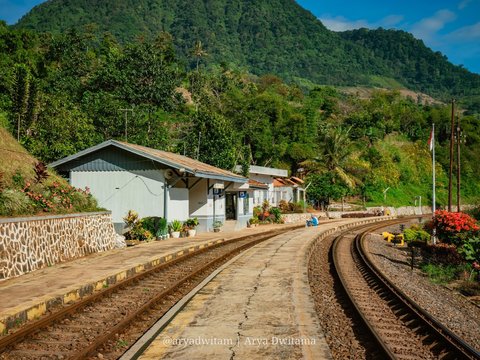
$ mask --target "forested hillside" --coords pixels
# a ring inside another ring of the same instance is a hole
[[[253,164],[283,168],[312,182],[309,195],[312,200],[329,201],[349,194],[373,203],[381,203],[383,190],[389,186],[396,195],[396,205],[413,203],[413,197],[421,195],[427,200],[430,192],[431,162],[426,143],[432,121],[437,124],[439,196],[439,201],[444,203],[445,169],[448,163],[447,150],[450,109],[444,105],[424,106],[395,92],[376,91],[368,100],[342,94],[332,87],[318,86],[308,91],[272,75],[257,76],[225,65],[209,69],[200,65],[191,69],[177,58],[171,36],[163,32],[152,40],[135,41],[122,46],[109,36],[102,37],[71,31],[62,35],[49,36],[22,30],[11,30],[4,23],[0,28],[0,121],[36,157],[46,162],[59,159],[108,139],[124,139],[126,129],[129,142],[181,153],[222,168],[233,169],[235,164]],[[467,143],[463,148],[462,167],[464,195],[471,203],[478,194],[479,183],[480,131],[476,116],[462,116],[461,120]],[[120,109],[132,109],[127,114],[128,125],[125,130],[124,112]]]
[[[435,52],[424,45],[423,41],[414,38],[412,34],[402,31],[387,30],[381,29],[373,30],[361,29],[341,33],[343,38],[354,42],[371,51],[375,57],[382,59],[392,73],[392,77],[398,79],[404,79],[404,83],[414,90],[421,91],[445,99],[452,95],[456,95],[461,98],[465,98],[468,105],[470,100],[475,99],[480,103],[480,75],[471,73],[460,66],[456,66],[449,62],[447,58],[439,52]]]
[[[362,30],[340,34],[327,30],[320,21],[293,0],[213,0],[201,1],[173,0],[134,1],[126,0],[50,0],[34,8],[17,23],[16,27],[58,33],[74,28],[78,32],[92,33],[102,36],[106,31],[123,44],[142,37],[152,40],[162,31],[172,34],[178,60],[190,69],[203,65],[210,67],[225,64],[230,67],[245,69],[254,74],[275,74],[290,82],[299,82],[306,86],[312,84],[386,86],[392,85],[418,90],[446,99],[453,95],[479,95],[480,76],[452,64],[441,54],[432,52],[422,42],[403,32],[382,30],[372,31]],[[470,98],[468,105],[474,107],[478,98]]]

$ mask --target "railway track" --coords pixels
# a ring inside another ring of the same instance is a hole
[[[364,242],[367,234],[382,227],[394,224],[394,221],[387,224],[364,227],[360,233],[354,234],[351,230],[334,238],[331,250],[332,270],[336,271],[339,281],[342,285],[349,300],[356,312],[357,326],[362,326],[362,330],[357,329],[357,332],[370,339],[368,346],[372,347],[372,342],[376,344],[375,358],[405,359],[479,359],[480,355],[476,350],[445,327],[429,314],[417,305],[399,289],[388,281],[372,263],[364,249]]]
[[[130,278],[92,295],[72,305],[63,307],[40,319],[23,327],[11,334],[0,338],[0,359],[83,359],[95,357],[116,359],[156,321],[184,296],[215,269],[240,252],[261,242],[270,239],[283,231],[279,230],[258,236],[251,236],[206,248],[193,253],[189,253]]]

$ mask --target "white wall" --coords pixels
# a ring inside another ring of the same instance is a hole
[[[179,220],[183,222],[189,218],[189,193],[188,189],[184,188],[170,188],[168,191],[168,200],[167,207],[168,205],[167,219],[169,223],[173,220]]]
[[[274,179],[273,176],[268,175],[254,174],[252,173],[249,175],[250,179],[255,180],[268,185],[268,191],[272,191],[274,190],[273,183]]]
[[[207,179],[202,179],[192,187],[189,191],[189,210],[191,217],[204,217],[209,215],[207,214],[212,214],[212,209],[209,210],[207,195],[208,188]]]
[[[162,172],[155,170],[146,170],[142,171],[135,171],[135,173],[124,171],[108,171],[96,172],[92,171],[84,172],[71,172],[70,177],[71,185],[77,187],[82,188],[89,187],[92,194],[98,201],[99,206],[112,211],[112,218],[114,223],[123,223],[123,217],[131,210],[138,212],[140,217],[153,216],[164,216],[163,211],[163,182],[164,180]]]

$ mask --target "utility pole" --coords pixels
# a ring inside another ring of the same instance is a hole
[[[198,139],[198,145],[197,149],[196,160],[200,159],[199,158],[200,151],[201,141],[201,132],[199,132]]]
[[[454,114],[455,99],[452,99],[451,121],[450,142],[450,160],[449,175],[448,196],[448,211],[451,212],[452,210],[452,184],[453,168],[454,146],[454,137],[455,133]]]
[[[124,108],[126,109],[119,109],[119,111],[123,111],[125,116],[125,130],[124,134],[126,143],[128,140],[127,124],[128,118],[128,112],[131,112],[133,116],[133,108],[127,109],[129,108]]]
[[[460,145],[463,140],[462,141],[463,135],[461,134],[460,123],[460,118],[458,118],[457,123],[456,135],[457,143],[457,212],[461,211],[460,197],[461,197],[461,170],[460,151]]]

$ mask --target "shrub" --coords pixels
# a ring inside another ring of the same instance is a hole
[[[477,231],[480,229],[473,218],[466,214],[461,212],[457,213],[440,210],[441,211],[436,211],[433,220],[426,224],[426,229],[432,230],[435,226],[437,237],[443,242],[458,245],[461,241],[464,234]]]
[[[457,251],[457,247],[455,245],[443,243],[433,245],[429,245],[425,246],[422,250],[423,256],[426,261],[430,263],[439,264],[443,264],[458,265],[463,263],[463,259]]]
[[[273,221],[276,223],[281,223],[282,221],[282,213],[280,209],[275,207],[274,207],[272,208],[271,208],[270,212],[273,217]]]
[[[467,211],[467,214],[474,218],[478,221],[480,221],[480,205],[478,205],[473,208]]]
[[[265,214],[266,211],[267,213],[270,207],[270,204],[268,200],[266,199],[265,199],[262,204],[262,209]]]
[[[463,243],[461,247],[459,247],[458,252],[462,255],[465,260],[471,263],[475,263],[480,264],[480,237],[478,236],[473,236],[468,238],[463,242]]]
[[[35,183],[41,183],[46,179],[49,177],[48,170],[47,172],[47,167],[42,161],[35,163],[34,166],[33,171],[34,169],[35,176],[34,181],[35,179]]]
[[[149,231],[154,237],[160,237],[166,235],[167,235],[168,231],[167,223],[165,219],[161,217],[157,217],[153,216],[154,217],[146,217],[141,219],[141,226],[145,229]]]
[[[416,225],[414,225],[409,228],[404,230],[404,237],[405,241],[410,242],[422,242],[427,243],[430,238],[430,234]]]
[[[33,210],[34,206],[32,202],[26,194],[21,191],[12,189],[7,189],[0,193],[0,216],[12,216],[30,214]]]
[[[253,216],[258,218],[260,214],[264,213],[263,212],[262,208],[259,206],[255,207],[254,206],[253,212]]]
[[[213,223],[213,227],[214,229],[218,229],[222,227],[223,226],[223,222],[219,220],[218,220]]]
[[[143,241],[151,239],[153,236],[151,232],[143,227],[142,223],[139,219],[138,213],[130,209],[127,215],[123,219],[127,227],[123,235],[124,235],[126,240],[138,240]]]
[[[456,265],[440,265],[429,263],[430,264],[425,264],[421,266],[422,271],[425,272],[434,283],[445,284],[450,282],[456,279],[459,272],[463,270],[463,267]]]
[[[17,169],[15,173],[12,176],[12,184],[17,188],[23,188],[25,183],[24,177],[23,176],[21,172]]]
[[[78,189],[68,185],[61,185],[55,182],[47,186],[40,186],[39,184],[32,186],[28,181],[23,190],[30,199],[34,205],[36,212],[40,211],[58,213],[84,212],[89,211],[97,211],[98,209],[97,202],[91,195],[88,188],[84,190]]]
[[[282,213],[286,213],[290,211],[290,204],[285,200],[281,200],[279,203],[278,207],[281,211]]]
[[[295,213],[303,213],[304,209],[304,204],[301,200],[301,202],[294,203],[290,203],[290,210]]]

